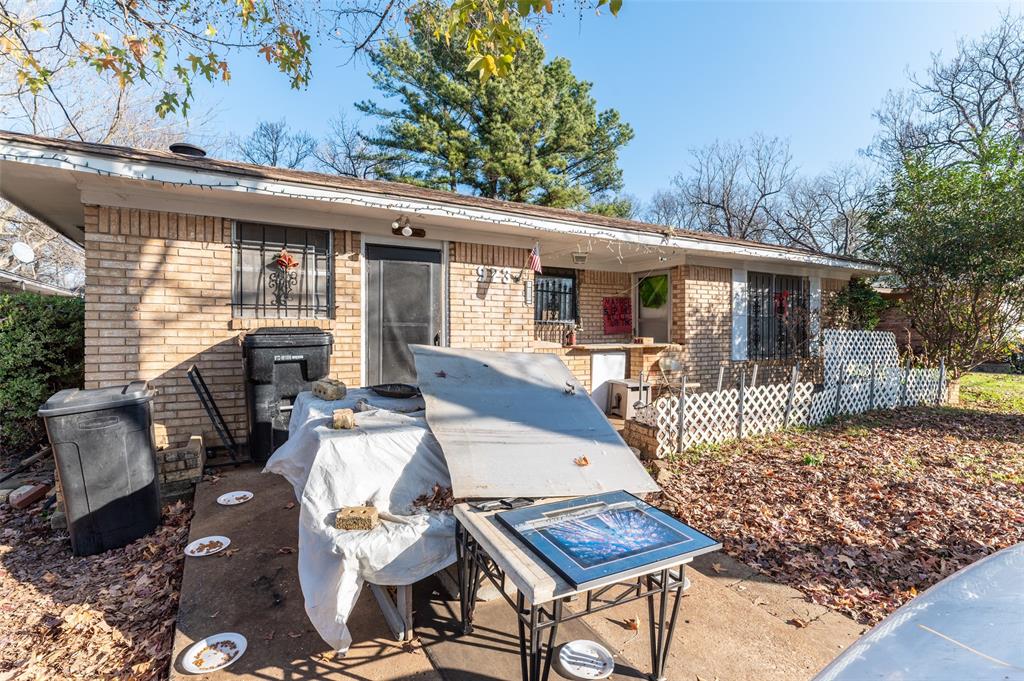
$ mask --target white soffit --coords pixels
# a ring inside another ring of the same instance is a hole
[[[660,490],[633,453],[558,357],[548,353],[508,353],[413,345],[419,386],[426,402],[426,418],[446,457],[456,498],[542,497],[577,496],[622,489],[639,494]],[[589,465],[575,463],[584,456]]]
[[[600,226],[588,223],[585,216],[544,217],[520,214],[503,209],[461,205],[440,199],[378,194],[306,183],[298,180],[272,180],[222,171],[193,169],[165,163],[114,158],[106,154],[55,150],[41,147],[29,141],[0,141],[0,161],[43,168],[69,170],[80,176],[95,176],[105,183],[110,178],[142,181],[165,190],[174,189],[211,191],[221,195],[262,196],[318,202],[368,210],[394,211],[478,226],[488,225],[500,230],[524,230],[562,234],[580,240],[588,238],[681,249],[690,252],[720,257],[766,259],[798,263],[802,265],[845,269],[851,271],[875,272],[877,267],[825,255],[784,250],[751,243],[713,241],[688,233],[665,235],[624,228]]]

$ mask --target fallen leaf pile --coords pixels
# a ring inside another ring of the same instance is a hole
[[[413,508],[421,508],[431,512],[438,511],[447,511],[452,509],[455,504],[452,488],[443,486],[439,483],[435,483],[430,494],[425,493],[416,498],[413,502]]]
[[[43,679],[130,679],[138,681],[167,678],[185,547],[191,508],[181,502],[164,508],[163,524],[153,533],[121,549],[87,557],[73,557],[66,534],[53,532],[39,507],[22,511],[0,508],[0,655],[0,677],[12,681]]]
[[[726,551],[777,581],[792,585],[813,600],[871,625],[920,592],[963,567],[1002,548],[1024,541],[1024,415],[924,408],[877,412],[805,432],[783,432],[686,454],[669,466],[672,475],[658,476],[666,491],[661,506],[696,528],[722,541]]]

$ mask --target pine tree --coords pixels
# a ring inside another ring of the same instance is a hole
[[[607,202],[623,187],[622,172],[617,163],[619,151],[634,135],[615,110],[598,111],[589,82],[577,80],[567,59],[557,58],[545,64],[544,48],[530,31],[507,76],[480,82],[477,72],[467,70],[470,61],[465,52],[436,39],[423,15],[411,19],[409,38],[392,33],[372,56],[371,77],[386,102],[361,101],[356,108],[381,120],[381,127],[369,140],[380,156],[404,160],[388,179],[500,199],[559,207],[582,208]],[[396,100],[398,106],[389,109],[386,100]]]

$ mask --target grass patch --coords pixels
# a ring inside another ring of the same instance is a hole
[[[973,372],[965,375],[961,378],[961,402],[963,407],[994,411],[1024,414],[1024,375]]]

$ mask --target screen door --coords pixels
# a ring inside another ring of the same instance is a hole
[[[637,277],[636,306],[636,316],[637,336],[653,337],[655,342],[669,342],[671,319],[671,283],[669,271],[660,271]]]
[[[367,379],[369,385],[384,383],[416,383],[416,373],[409,344],[442,345],[442,301],[441,254],[439,250],[377,245],[366,246],[367,281],[366,286],[366,309],[367,331],[366,337]]]

